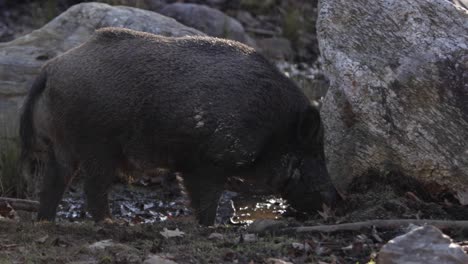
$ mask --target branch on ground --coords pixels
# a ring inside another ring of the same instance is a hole
[[[13,209],[31,212],[37,212],[39,208],[39,202],[37,201],[22,199],[10,198],[4,197],[0,197],[0,203],[8,203]]]
[[[299,233],[308,232],[322,232],[327,233],[343,231],[356,231],[365,228],[370,228],[374,226],[378,228],[396,228],[404,226],[411,224],[420,225],[432,225],[436,227],[441,229],[452,228],[468,228],[468,221],[435,220],[405,219],[394,219],[392,220],[372,220],[360,222],[350,223],[331,225],[309,226],[290,228],[283,229],[283,231],[290,232],[295,232]]]

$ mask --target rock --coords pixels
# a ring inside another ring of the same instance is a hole
[[[0,22],[0,41],[5,41],[3,40],[8,39],[9,36],[13,35],[13,33],[10,27],[5,22],[1,21]]]
[[[160,10],[166,5],[167,5],[167,1],[165,0],[144,0],[143,2],[146,8],[149,10],[158,12]]]
[[[268,264],[292,264],[292,262],[285,261],[280,259],[274,258],[269,258],[265,260],[265,263]]]
[[[468,0],[451,0],[451,2],[452,2],[457,6],[467,9],[468,9]]]
[[[383,246],[379,254],[377,263],[382,264],[413,263],[416,264],[459,264],[468,263],[468,257],[459,245],[452,243],[451,239],[434,226],[426,226],[422,227],[418,227],[407,233],[390,240],[387,244]]]
[[[213,240],[224,240],[225,238],[223,234],[219,233],[211,233],[208,237],[208,239]]]
[[[312,250],[312,249],[308,243],[301,243],[293,242],[291,245],[292,248],[297,251],[301,251],[308,252]]]
[[[88,246],[87,248],[91,253],[96,254],[102,254],[102,252],[113,256],[116,263],[126,263],[130,264],[137,263],[141,263],[141,252],[135,248],[125,244],[113,242],[110,238],[109,240],[104,240],[96,242]]]
[[[259,220],[255,220],[252,224],[248,226],[247,230],[248,232],[257,233],[263,233],[268,232],[273,233],[278,230],[287,226],[286,222],[277,220],[269,219],[257,219]]]
[[[27,91],[42,65],[48,60],[87,40],[95,29],[108,26],[121,27],[169,36],[205,35],[194,29],[185,26],[172,19],[153,12],[123,6],[115,7],[106,4],[96,3],[83,3],[72,7],[43,27],[25,36],[6,43],[0,43],[0,137],[16,137],[17,131],[17,124],[19,108]]]
[[[325,95],[328,89],[329,85],[328,81],[325,77],[319,63],[314,63],[313,65],[309,65],[305,63],[296,64],[285,61],[278,61],[275,63],[279,70],[289,77],[296,81],[296,82],[310,100],[320,102]]]
[[[269,58],[273,60],[291,60],[293,56],[293,52],[290,41],[288,39],[279,37],[274,37],[270,38],[257,39],[256,42],[258,48],[262,53],[264,55]]]
[[[325,126],[325,145],[329,171],[337,186],[343,190],[354,177],[365,174],[372,169],[384,171],[397,171],[423,182],[436,183],[461,192],[468,187],[468,13],[445,0],[397,1],[382,0],[346,1],[321,0],[317,27],[319,43],[326,75],[330,80],[330,87],[323,104],[322,115]]]
[[[114,246],[117,244],[113,242],[112,239],[107,239],[109,240],[102,240],[94,243],[88,246],[88,250],[89,248],[92,252],[93,251],[103,250],[108,247]]]
[[[197,29],[211,36],[236,40],[247,44],[251,41],[246,34],[242,25],[235,19],[226,15],[219,10],[203,5],[183,3],[175,3],[166,6],[160,10],[161,14],[174,18],[183,24]]]
[[[241,234],[241,236],[235,239],[235,243],[248,243],[255,242],[259,239],[258,238],[256,234],[245,233],[247,234]]]
[[[259,21],[254,18],[249,12],[243,10],[239,10],[236,16],[237,20],[244,24],[249,26],[250,27],[255,27],[259,25]]]
[[[176,262],[166,257],[157,255],[149,255],[145,260],[143,263],[144,264],[177,264]]]

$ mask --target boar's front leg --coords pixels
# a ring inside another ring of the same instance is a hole
[[[202,168],[183,175],[184,183],[190,198],[192,207],[195,211],[197,217],[200,224],[208,226],[213,225],[215,221],[218,203],[220,197],[223,191],[224,185],[226,181],[226,177],[220,168]]]

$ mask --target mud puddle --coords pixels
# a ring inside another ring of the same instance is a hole
[[[114,218],[132,224],[146,224],[164,221],[180,217],[186,217],[194,214],[189,206],[189,198],[180,191],[169,191],[164,187],[159,185],[145,186],[119,183],[114,185],[109,197],[111,211]],[[257,219],[280,219],[288,207],[288,205],[285,200],[271,195],[246,195],[230,191],[224,191],[220,200],[216,220],[217,224],[232,224],[239,225],[249,224]],[[58,221],[77,222],[92,219],[85,209],[85,202],[82,189],[81,184],[77,183],[66,191],[63,199],[58,208],[57,217]]]

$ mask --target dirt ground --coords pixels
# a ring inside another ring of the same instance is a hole
[[[155,214],[162,221],[147,221],[139,216],[138,221],[118,221],[126,218],[117,212],[116,223],[96,225],[87,218],[62,219],[55,223],[50,223],[27,221],[27,217],[20,216],[20,221],[9,219],[0,220],[0,263],[141,263],[148,259],[148,263],[185,263],[281,263],[280,260],[296,263],[373,263],[380,248],[389,240],[404,233],[407,227],[393,228],[365,228],[359,231],[346,231],[330,233],[299,233],[284,231],[283,227],[309,226],[361,221],[372,219],[468,219],[468,209],[456,204],[456,199],[442,189],[431,186],[424,186],[413,180],[394,174],[379,175],[370,173],[368,177],[359,178],[350,187],[343,203],[335,209],[325,209],[317,215],[303,215],[272,200],[271,206],[252,206],[252,211],[275,208],[264,214],[255,214],[255,219],[266,215],[270,218],[276,218],[283,223],[269,232],[256,234],[246,225],[221,224],[215,227],[201,227],[197,225],[189,210],[182,207],[174,211],[179,206],[178,202],[159,203],[167,209],[164,214]],[[468,230],[448,230],[442,230],[460,244],[465,244],[468,239]],[[112,196],[116,205],[117,196],[122,200],[125,208],[132,208],[127,202],[134,200],[145,201],[140,197],[124,199],[120,196],[130,195],[120,192]],[[245,214],[246,206],[234,198],[238,215]],[[75,205],[66,199],[62,206],[63,211],[70,210]],[[262,204],[269,204],[264,200]]]

